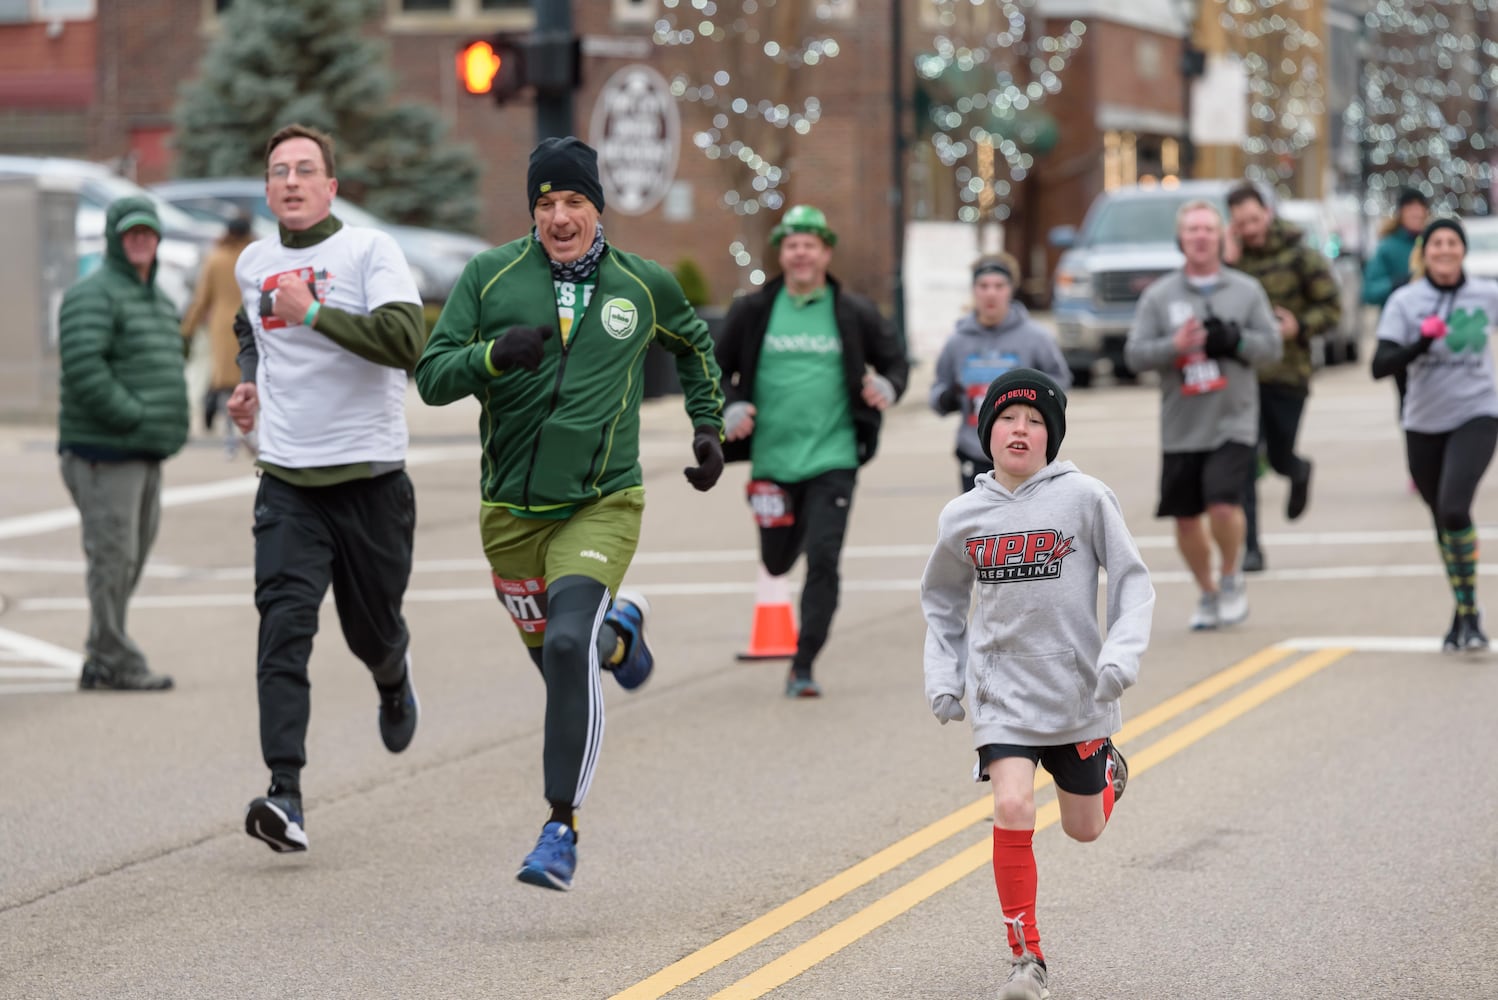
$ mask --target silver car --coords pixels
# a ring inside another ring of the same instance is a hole
[[[158,247],[157,284],[181,312],[190,301],[203,253],[221,236],[223,227],[193,217],[112,170],[105,164],[65,158],[0,155],[0,174],[45,179],[46,183],[65,187],[77,194],[76,239],[80,274],[86,274],[102,261],[105,248],[104,226],[107,209],[113,201],[126,196],[144,197],[154,202],[164,231]]]

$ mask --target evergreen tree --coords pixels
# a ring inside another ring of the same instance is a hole
[[[431,108],[416,104],[390,105],[393,84],[386,45],[363,31],[383,10],[382,0],[239,0],[221,14],[219,35],[205,52],[197,79],[182,84],[174,116],[179,175],[186,177],[259,176],[264,172],[264,143],[278,127],[297,122],[324,130],[336,137],[340,193],[393,222],[471,229],[478,218],[477,162],[470,148],[446,142],[446,126]]]

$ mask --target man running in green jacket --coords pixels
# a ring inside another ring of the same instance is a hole
[[[516,876],[523,882],[564,891],[571,887],[576,862],[577,816],[596,768],[603,727],[601,670],[610,670],[625,689],[635,689],[648,678],[654,663],[643,633],[649,604],[640,594],[618,591],[637,546],[645,499],[638,450],[645,352],[653,341],[674,355],[694,433],[695,465],[684,472],[696,490],[710,490],[723,471],[720,374],[709,333],[668,270],[607,244],[599,218],[605,204],[594,150],[574,137],[546,139],[531,153],[527,182],[533,233],[478,255],[464,268],[414,372],[418,390],[426,403],[441,406],[472,394],[481,402],[481,537],[497,591],[547,686],[543,758],[545,792],[552,814]]]

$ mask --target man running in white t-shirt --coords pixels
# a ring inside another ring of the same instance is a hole
[[[337,189],[333,139],[313,128],[291,124],[274,133],[267,145],[266,197],[280,224],[279,237],[259,240],[243,250],[235,270],[245,306],[239,325],[242,378],[226,408],[242,432],[257,431],[261,480],[254,507],[256,605],[260,615],[257,667],[261,747],[271,777],[269,791],[247,807],[246,831],[278,852],[307,850],[300,782],[310,710],[308,666],[321,602],[331,585],[348,648],[368,667],[378,691],[380,736],[391,753],[403,752],[414,736],[418,715],[402,601],[411,570],[415,514],[413,487],[404,470],[408,436],[403,407],[407,376],[422,352],[426,335],[420,298],[409,267],[393,238],[380,230],[346,226],[330,212]]]

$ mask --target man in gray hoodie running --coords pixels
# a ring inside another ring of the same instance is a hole
[[[994,469],[977,434],[978,408],[991,382],[1001,374],[1020,367],[1034,368],[1051,376],[1063,390],[1071,387],[1071,373],[1061,351],[1051,334],[1034,321],[1023,304],[1012,301],[1020,276],[1018,264],[1012,256],[1003,253],[979,257],[972,269],[973,311],[961,317],[938,357],[929,405],[938,415],[960,414],[955,448],[959,466],[959,494],[972,488],[975,476]]]

